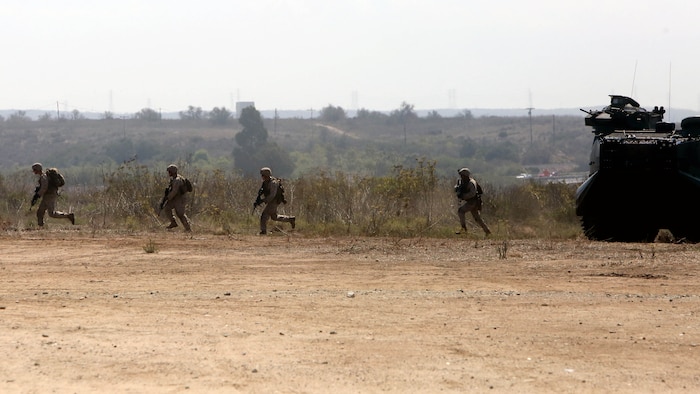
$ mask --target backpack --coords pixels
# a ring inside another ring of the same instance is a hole
[[[49,186],[58,188],[64,186],[65,184],[65,180],[63,176],[59,172],[56,168],[49,168],[46,172],[47,177]]]
[[[184,178],[184,187],[186,192],[192,192],[193,190],[193,185],[189,179],[188,178]]]
[[[476,206],[478,210],[481,210],[483,206],[482,196],[483,192],[483,190],[481,186],[477,181],[476,183],[477,186],[476,191],[476,197],[477,204]]]
[[[282,182],[282,180],[278,178],[274,178],[278,181],[278,186],[277,193],[275,197],[276,202],[279,203],[286,204],[287,202],[284,194],[285,192]]]

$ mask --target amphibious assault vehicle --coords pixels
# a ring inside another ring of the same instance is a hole
[[[589,177],[576,191],[576,213],[580,218],[584,233],[591,240],[630,242],[653,242],[661,228],[669,230],[677,241],[700,242],[700,116],[684,118],[680,125],[680,130],[676,130],[675,124],[662,121],[665,111],[661,106],[648,111],[631,98],[617,95],[611,95],[611,104],[600,110],[586,111],[585,126],[591,126],[594,136],[589,165]]]

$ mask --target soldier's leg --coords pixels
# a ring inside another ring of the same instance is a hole
[[[461,228],[465,230],[467,230],[466,225],[466,217],[465,217],[467,210],[468,212],[469,204],[466,202],[458,208],[458,215],[460,222]]]
[[[47,209],[46,204],[45,205],[43,198],[37,209],[37,210],[36,214],[39,226],[43,226],[44,224],[44,219],[45,213]]]
[[[169,229],[177,227],[178,225],[176,221],[175,217],[173,213],[174,207],[172,201],[167,201],[165,206],[163,210],[164,210],[170,221],[170,224],[165,228]]]
[[[260,221],[260,234],[267,234],[267,223],[270,218],[274,218],[277,216],[276,211],[276,204],[267,204],[263,210],[261,214]]]
[[[49,210],[48,213],[49,216],[53,218],[62,218],[71,219],[72,214],[70,213],[59,211],[53,210]]]
[[[281,215],[277,214],[277,212],[278,204],[273,203],[270,205],[274,205],[274,209],[271,210],[270,215],[270,219],[275,221],[292,223],[292,228],[296,227],[295,226],[295,218],[294,216],[286,215]]]
[[[189,219],[186,215],[185,212],[185,200],[181,200],[176,204],[175,208],[175,212],[178,217],[185,228],[185,231],[191,231],[191,227]]]
[[[491,234],[491,232],[489,228],[483,220],[480,213],[480,209],[474,208],[471,212],[474,219],[481,227],[485,233],[487,235]]]
[[[48,211],[48,216],[52,218],[64,218],[69,219],[74,224],[74,218],[72,214],[56,210],[56,206],[58,195],[54,194],[45,194],[42,200],[42,205],[44,205],[45,210]],[[43,218],[43,212],[42,215]]]
[[[292,228],[295,228],[295,216],[285,215],[276,215],[271,219],[273,220],[281,222],[286,222],[290,223]]]
[[[277,206],[276,206],[273,214],[271,214],[271,219],[275,221],[292,223],[295,221],[295,217],[290,215],[281,215],[277,214]]]

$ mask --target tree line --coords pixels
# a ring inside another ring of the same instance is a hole
[[[232,170],[247,175],[255,175],[261,166],[272,166],[279,175],[293,177],[320,171],[340,171],[370,175],[387,175],[395,165],[410,165],[415,160],[423,158],[435,161],[439,176],[454,176],[456,169],[466,165],[482,176],[497,182],[513,182],[516,175],[525,172],[536,174],[545,168],[585,171],[590,147],[590,136],[580,117],[532,117],[474,117],[466,110],[454,116],[442,117],[437,111],[419,117],[412,105],[404,102],[396,109],[387,113],[362,109],[353,112],[352,117],[341,107],[330,104],[319,111],[316,118],[266,118],[254,107],[245,108],[236,119],[226,107],[215,107],[211,112],[192,106],[180,112],[180,119],[162,119],[160,112],[147,108],[128,118],[83,119],[79,113],[73,113],[70,119],[31,119],[21,110],[0,121],[0,134],[5,142],[0,148],[0,172],[22,167],[27,159],[51,163],[73,173],[88,174],[90,167],[113,166],[133,158],[146,165],[160,165],[175,161],[186,162],[204,169]],[[81,182],[95,182],[95,176],[81,176]],[[534,131],[534,143],[530,143],[529,125]]]

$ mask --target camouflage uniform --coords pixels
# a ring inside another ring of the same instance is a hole
[[[461,228],[465,232],[467,231],[466,224],[466,213],[470,211],[474,219],[482,228],[486,235],[492,234],[489,228],[483,220],[480,213],[482,206],[481,200],[477,193],[477,181],[469,176],[472,174],[468,168],[463,168],[458,171],[460,175],[460,179],[455,187],[455,191],[459,199],[465,202],[458,208],[458,214],[460,221]]]
[[[33,172],[37,175],[39,175],[37,192],[35,193],[42,199],[36,213],[39,226],[44,226],[44,213],[48,211],[49,217],[56,218],[64,218],[70,220],[72,224],[75,224],[75,218],[73,213],[69,213],[58,211],[55,209],[58,197],[58,187],[50,184],[47,174],[43,172],[43,168],[40,163],[36,163],[32,165]]]
[[[269,219],[282,222],[289,222],[293,230],[295,227],[295,217],[286,215],[277,215],[277,209],[280,203],[282,203],[281,196],[278,192],[280,182],[279,179],[272,177],[270,168],[265,167],[260,170],[263,180],[261,188],[262,194],[262,200],[266,205],[260,217],[260,234],[267,234],[267,223]]]
[[[177,227],[178,225],[175,218],[175,215],[179,218],[184,227],[186,232],[191,232],[191,226],[190,221],[185,212],[186,201],[185,194],[186,192],[185,181],[183,177],[177,173],[178,170],[176,166],[172,164],[166,168],[171,179],[169,184],[166,203],[164,207],[165,212],[170,216],[170,224],[166,227],[169,229]],[[173,210],[176,213],[173,216]]]

